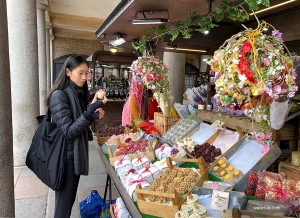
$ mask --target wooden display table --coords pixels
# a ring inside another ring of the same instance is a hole
[[[284,172],[286,175],[288,180],[289,179],[299,181],[300,179],[300,167],[296,166],[290,163],[292,162],[289,161],[279,162],[279,167],[278,172]]]
[[[299,122],[298,118],[294,118],[285,123],[281,129],[277,130],[272,130],[272,138],[278,145],[282,151],[282,153],[278,159],[267,169],[270,171],[277,172],[279,163],[286,160],[291,156],[291,152],[298,149],[299,129]],[[220,117],[220,114],[209,111],[204,110],[200,110],[196,109],[196,115],[198,119],[208,123],[212,123],[217,120],[221,120],[221,118],[223,123],[224,121],[224,126],[228,128],[233,129],[237,126],[241,127],[243,132],[259,132],[259,123],[255,122],[252,122],[252,120],[245,116],[232,115],[228,114],[222,114],[222,117]]]

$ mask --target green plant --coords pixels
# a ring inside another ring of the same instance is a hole
[[[181,20],[177,21],[175,25],[170,25],[170,29],[168,31],[165,25],[160,25],[157,27],[152,27],[145,31],[144,35],[142,36],[141,40],[133,42],[132,43],[133,48],[141,53],[146,50],[147,46],[146,47],[147,42],[155,40],[157,42],[163,42],[166,35],[170,35],[170,39],[172,42],[181,34],[184,39],[189,39],[193,36],[192,32],[197,31],[203,33],[206,31],[218,26],[218,25],[213,22],[213,18],[217,23],[224,19],[227,13],[227,18],[234,20],[241,21],[241,22],[250,19],[248,14],[241,5],[233,6],[230,5],[229,0],[221,0],[221,4],[215,6],[215,10],[209,14],[204,16],[196,12],[191,12],[189,16],[183,21]],[[270,0],[244,0],[248,5],[250,10],[258,10],[260,5],[263,5],[269,7]]]

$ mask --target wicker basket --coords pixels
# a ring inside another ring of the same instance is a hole
[[[162,134],[163,134],[169,130],[171,126],[175,124],[179,119],[181,117],[174,115],[165,115],[161,112],[155,112],[154,115],[154,124],[160,132]]]

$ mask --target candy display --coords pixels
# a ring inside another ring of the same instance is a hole
[[[216,157],[221,155],[221,150],[217,148],[216,148],[208,143],[204,143],[204,144],[195,146],[193,151],[192,151],[191,155],[196,158],[203,157],[207,163],[211,163],[214,162]]]
[[[134,133],[130,133],[126,134],[114,135],[104,143],[107,145],[116,145],[118,144],[117,139],[119,139],[121,143],[125,143],[125,141],[129,138],[134,141],[140,138],[140,136],[138,132]]]
[[[117,145],[117,150],[115,152],[115,156],[125,155],[132,154],[136,154],[146,152],[146,148],[148,147],[148,143],[147,140],[139,140],[135,141],[131,141],[126,144],[123,144]]]
[[[123,126],[119,126],[115,127],[109,127],[104,130],[99,132],[99,133],[101,137],[105,137],[115,135],[119,135],[124,133],[125,127]]]

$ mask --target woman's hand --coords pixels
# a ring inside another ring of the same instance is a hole
[[[101,108],[97,108],[99,109],[96,109],[95,113],[99,113],[99,118],[97,119],[102,119],[104,117],[105,111]]]

